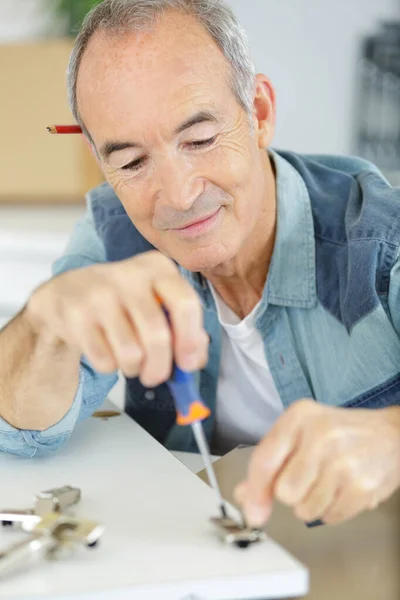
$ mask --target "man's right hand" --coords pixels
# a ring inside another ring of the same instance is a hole
[[[207,362],[208,348],[208,336],[203,327],[202,309],[200,299],[188,282],[184,280],[174,262],[155,250],[121,262],[103,264],[70,271],[54,278],[37,289],[32,295],[26,307],[25,314],[34,330],[42,335],[46,333],[66,344],[78,347],[97,371],[107,373],[119,369],[128,377],[139,377],[144,386],[153,387],[167,380],[170,376],[173,358],[181,369],[191,371],[200,368]],[[171,325],[167,320],[159,301],[168,309]]]

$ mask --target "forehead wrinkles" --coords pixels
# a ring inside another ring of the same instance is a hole
[[[119,54],[118,62],[111,57],[107,57],[106,66],[98,76],[93,72],[87,78],[83,69],[81,74],[85,78],[84,93],[79,97],[82,117],[94,137],[103,123],[103,135],[121,137],[126,134],[131,134],[132,138],[142,142],[141,136],[146,136],[145,142],[150,143],[150,136],[159,140],[171,136],[171,131],[195,111],[205,109],[213,110],[221,113],[226,105],[228,84],[226,77],[222,76],[211,75],[206,66],[201,64],[198,69],[190,69],[186,62],[167,57],[164,61],[165,68],[154,69],[149,76],[149,70],[145,68],[141,70],[130,61],[125,61]],[[122,71],[117,67],[121,64]]]

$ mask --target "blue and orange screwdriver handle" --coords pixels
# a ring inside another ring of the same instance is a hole
[[[227,517],[227,514],[224,501],[222,497],[211,459],[209,447],[207,442],[202,423],[206,419],[211,415],[211,410],[204,403],[197,388],[193,374],[181,369],[174,362],[172,373],[167,383],[175,404],[177,415],[177,424],[181,426],[191,425],[199,451],[203,459],[211,487],[215,490],[223,517]],[[168,312],[163,306],[164,312],[170,324]],[[158,299],[162,307],[160,299]]]
[[[172,374],[170,378],[167,382],[169,388],[174,399],[177,413],[177,424],[183,426],[190,425],[194,422],[199,421],[201,422],[206,419],[211,415],[211,411],[204,403],[201,398],[194,380],[193,374],[189,372],[184,371],[174,364]]]

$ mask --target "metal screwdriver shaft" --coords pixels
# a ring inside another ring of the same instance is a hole
[[[211,412],[209,408],[204,403],[197,388],[193,374],[183,370],[174,364],[171,376],[167,383],[175,403],[177,414],[177,424],[183,426],[191,425],[199,451],[202,457],[209,481],[217,496],[222,516],[226,517],[227,513],[212,463],[209,447],[206,439],[202,423],[206,419],[210,416]],[[164,306],[163,309],[169,323],[170,321],[168,312]]]
[[[209,449],[201,421],[192,422],[192,427],[198,448],[203,460],[206,470],[210,485],[214,490],[217,496],[223,518],[227,516],[224,502],[212,463]]]
[[[193,377],[192,373],[184,371],[174,365],[173,373],[167,383],[175,402],[177,413],[177,424],[184,426],[191,425],[192,427],[199,451],[203,459],[208,476],[210,484],[216,493],[222,515],[226,517],[226,509],[212,464],[209,447],[204,432],[202,421],[208,418],[211,413],[210,409],[205,405],[201,398]]]

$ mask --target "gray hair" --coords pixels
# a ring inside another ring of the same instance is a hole
[[[133,31],[140,31],[153,27],[157,17],[167,10],[176,10],[194,16],[214,40],[230,64],[230,83],[232,92],[250,117],[252,109],[255,79],[255,68],[250,56],[246,34],[238,22],[232,10],[224,0],[104,0],[88,13],[83,22],[71,55],[67,73],[69,103],[74,117],[90,140],[90,136],[81,119],[77,102],[77,83],[79,67],[86,48],[92,36],[98,30],[117,35]]]

